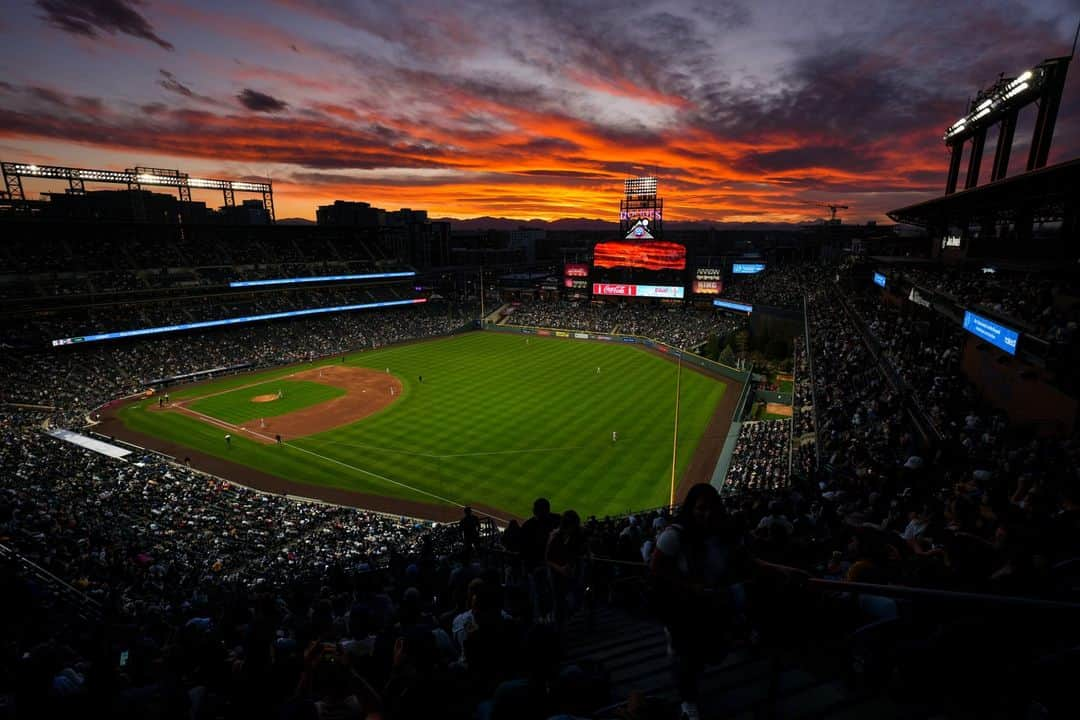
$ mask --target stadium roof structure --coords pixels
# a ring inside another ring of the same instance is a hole
[[[1045,222],[1075,220],[1080,206],[1080,158],[1013,176],[890,211],[887,216],[896,222],[931,228],[1010,222],[1027,224]]]
[[[86,183],[117,184],[126,185],[129,190],[140,190],[144,187],[161,187],[177,189],[181,201],[191,202],[191,189],[222,191],[225,207],[235,206],[235,192],[261,194],[264,206],[270,217],[272,223],[275,219],[272,182],[268,181],[236,180],[192,177],[188,174],[179,170],[144,167],[129,168],[122,171],[101,169],[90,169],[29,163],[1,162],[0,167],[4,189],[0,194],[8,200],[25,204],[25,194],[22,182],[23,177],[68,182],[68,192],[72,194],[86,194]]]

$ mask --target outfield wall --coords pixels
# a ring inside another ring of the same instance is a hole
[[[591,340],[623,344],[636,344],[665,353],[706,370],[744,384],[748,383],[751,372],[741,371],[685,350],[681,350],[665,343],[641,336],[618,334],[604,334],[586,331],[512,325],[508,324],[498,325],[488,322],[484,322],[481,329],[514,334],[546,336],[570,339]]]

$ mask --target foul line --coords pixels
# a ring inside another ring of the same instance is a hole
[[[383,475],[354,466],[344,462],[315,452],[288,442],[282,444],[294,449],[336,464],[349,469],[374,477],[389,483],[458,507],[465,507],[464,504],[392,479]],[[222,426],[241,432],[246,432],[274,443],[276,439],[249,429],[227,423],[195,411],[190,408],[183,408],[187,412],[197,415],[217,425]],[[491,517],[504,523],[508,523],[507,519],[488,513],[476,510],[477,514]]]
[[[306,440],[307,443],[319,446],[331,445],[380,451],[417,457],[424,457],[436,459],[447,458],[480,456],[550,452],[586,449],[586,445],[535,448],[450,454],[438,454],[418,452],[370,445],[359,443],[352,443],[330,440]]]
[[[203,395],[182,398],[166,407],[174,406],[185,407],[189,403],[195,402],[242,390],[277,381],[287,380],[303,373],[309,372],[315,369],[322,369],[326,367],[338,367],[338,365],[334,365],[327,363],[322,365],[296,370],[290,373],[273,377],[226,389]]]

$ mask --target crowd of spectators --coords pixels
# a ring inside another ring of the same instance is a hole
[[[347,242],[316,236],[299,239],[288,236],[229,236],[227,242],[211,234],[178,234],[167,242],[142,242],[135,237],[117,238],[104,233],[78,242],[69,238],[48,233],[25,236],[15,234],[0,252],[5,271],[0,274],[0,298],[32,298],[120,293],[170,288],[227,286],[230,281],[285,277],[303,277],[371,272],[385,262],[378,247],[353,237]]]
[[[353,285],[345,287],[298,288],[239,292],[223,295],[200,295],[191,297],[167,298],[135,303],[99,304],[68,312],[27,314],[6,323],[0,339],[11,344],[47,344],[53,339],[98,333],[164,326],[297,310],[410,299],[414,294],[410,288],[389,286],[367,287]]]
[[[727,299],[779,308],[796,310],[802,309],[804,266],[768,267],[758,274],[734,276],[730,283],[724,288],[723,297]]]
[[[506,320],[507,324],[642,336],[682,348],[695,348],[706,342],[711,335],[728,335],[746,323],[745,319],[724,315],[712,310],[702,310],[689,307],[674,307],[641,303],[612,302],[598,303],[563,301],[538,301],[515,305]]]
[[[817,439],[814,409],[814,389],[809,358],[805,348],[804,336],[798,336],[793,341],[794,355],[793,438],[793,471],[808,474],[816,465],[816,447]]]
[[[931,268],[903,268],[900,273],[915,285],[944,294],[964,307],[989,309],[1000,315],[1018,320],[1040,338],[1069,344],[1076,338],[1077,324],[1080,319],[1080,288],[1075,281],[1057,278],[1051,273],[1035,271],[1016,271],[978,266],[945,266]]]
[[[517,545],[535,566],[493,564],[466,553],[457,525],[440,526],[256,493],[146,456],[125,462],[94,454],[36,432],[26,417],[0,415],[0,536],[26,560],[73,587],[85,598],[75,607],[49,607],[56,600],[41,583],[4,562],[5,593],[14,603],[0,622],[6,640],[0,662],[0,693],[20,717],[62,717],[76,711],[102,717],[295,717],[472,718],[479,706],[496,718],[542,718],[599,706],[607,699],[586,668],[561,667],[560,632],[581,593],[587,535],[573,510],[522,525]],[[481,535],[465,533],[475,555]]]
[[[838,287],[827,281],[808,292],[807,305],[816,384],[814,390],[823,467],[795,475],[788,491],[733,496],[729,502],[775,503],[794,529],[787,537],[774,537],[765,552],[775,560],[811,566],[836,577],[988,591],[1052,594],[1063,592],[1057,564],[1078,557],[1077,492],[1076,437],[1038,438],[1020,429],[1010,431],[1000,414],[981,414],[969,408],[964,414],[947,416],[959,430],[928,455],[922,448],[899,391],[891,385],[856,325],[858,317],[847,314]],[[822,533],[822,517],[832,525]]]
[[[15,610],[1,615],[7,641],[0,667],[2,691],[15,699],[21,718],[88,710],[109,717],[413,717],[544,717],[602,706],[601,674],[561,664],[560,639],[589,592],[610,597],[626,591],[620,577],[679,557],[678,534],[670,525],[699,523],[739,553],[836,579],[1075,599],[1075,578],[1067,574],[1080,556],[1080,446],[1074,437],[1037,437],[976,402],[957,372],[955,329],[883,303],[873,292],[845,292],[822,267],[815,266],[757,277],[754,302],[777,305],[793,287],[805,298],[810,348],[796,342],[794,420],[743,423],[723,496],[713,499],[702,490],[704,520],[657,511],[601,520],[535,505],[533,518],[505,529],[502,555],[478,553],[476,534],[407,520],[258,494],[143,454],[129,462],[107,459],[40,433],[43,420],[73,428],[100,402],[144,388],[151,378],[246,363],[265,366],[449,332],[477,315],[476,308],[439,305],[304,320],[2,359],[1,398],[58,407],[49,416],[8,411],[0,415],[0,535],[22,556],[77,589],[100,624],[51,608],[48,592],[9,561],[0,566]],[[602,332],[640,332],[664,341],[665,326],[679,322],[677,333],[717,332],[718,317],[696,311],[540,303],[517,309],[508,322]],[[944,431],[939,445],[928,449],[910,416],[912,406],[923,407]],[[697,648],[670,617],[673,656],[695,668]],[[816,435],[821,465],[811,444],[798,443],[794,473],[787,473],[793,422],[796,439]]]
[[[109,400],[144,390],[149,381],[213,369],[244,365],[249,368],[273,366],[453,332],[476,318],[479,310],[475,303],[433,303],[379,311],[355,311],[327,316],[251,324],[196,334],[173,334],[147,340],[93,344],[26,354],[5,354],[0,357],[0,399],[57,407],[67,425],[81,422],[88,411]]]
[[[791,420],[746,421],[741,426],[739,435],[730,463],[724,486],[725,492],[737,493],[749,490],[778,490],[787,486],[789,477],[789,459],[791,432]]]

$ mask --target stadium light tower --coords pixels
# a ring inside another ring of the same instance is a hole
[[[21,178],[28,177],[67,181],[71,192],[80,194],[85,193],[85,183],[123,184],[132,190],[141,190],[144,186],[172,188],[177,190],[181,201],[190,201],[191,188],[222,191],[225,206],[235,206],[235,192],[260,194],[271,221],[275,220],[272,183],[268,182],[256,182],[207,178],[194,178],[177,170],[142,167],[130,168],[123,171],[92,169],[22,163],[2,162],[0,168],[8,195],[11,201],[26,202]]]
[[[970,155],[964,185],[964,190],[977,186],[987,131],[996,124],[1000,125],[991,174],[991,182],[1002,179],[1006,176],[1019,112],[1033,102],[1038,103],[1038,111],[1026,166],[1027,172],[1046,166],[1071,55],[1046,60],[1012,78],[1001,78],[990,87],[980,92],[970,104],[968,113],[951,125],[944,133],[944,142],[950,148],[951,156],[946,186],[946,195],[956,191],[964,147],[971,140]]]
[[[620,203],[620,234],[625,236],[639,220],[647,220],[650,228],[657,235],[662,231],[663,209],[663,199],[658,197],[658,183],[654,176],[629,178],[624,181],[624,196]]]

